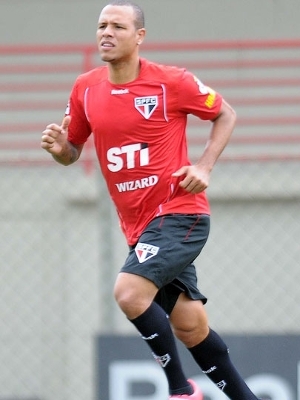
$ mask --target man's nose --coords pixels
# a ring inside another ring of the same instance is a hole
[[[113,35],[112,32],[112,27],[108,25],[107,25],[103,31],[103,33],[102,33],[104,37],[112,36]]]

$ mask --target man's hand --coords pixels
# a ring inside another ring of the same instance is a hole
[[[228,142],[235,125],[236,119],[236,113],[228,103],[223,99],[220,111],[217,117],[213,121],[212,128],[203,153],[197,163],[191,166],[182,166],[179,170],[172,174],[172,176],[177,177],[183,176],[182,180],[179,184],[182,188],[191,193],[196,194],[205,190],[209,186],[210,175],[214,165],[226,146]]]
[[[61,126],[54,124],[49,124],[43,132],[41,140],[41,147],[48,152],[54,156],[58,156],[62,153],[64,146],[67,140],[67,134],[69,125],[71,120],[71,116],[66,116],[63,120]]]
[[[61,126],[55,124],[51,124],[47,126],[43,133],[41,141],[41,147],[52,155],[53,158],[59,163],[67,166],[73,163],[78,160],[82,151],[84,144],[75,145],[68,141],[68,128],[71,120],[71,116],[65,116],[63,120]]]
[[[174,177],[179,177],[183,176],[182,180],[179,184],[180,187],[191,193],[195,194],[199,193],[203,191],[208,187],[210,174],[208,171],[200,166],[193,165],[191,166],[184,166],[171,175]]]

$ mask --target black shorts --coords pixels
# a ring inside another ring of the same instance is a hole
[[[138,242],[135,246],[131,246],[129,253],[121,272],[131,273],[145,277],[154,283],[159,289],[159,290],[154,300],[161,305],[168,314],[170,314],[175,304],[180,293],[185,292],[187,296],[194,300],[200,300],[205,304],[208,300],[199,290],[197,286],[197,277],[195,267],[193,263],[196,258],[200,253],[206,242],[208,237],[210,225],[210,215],[202,214],[191,215],[187,214],[168,214],[154,219],[150,222],[143,232]]]

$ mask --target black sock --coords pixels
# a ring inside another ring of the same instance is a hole
[[[162,367],[166,375],[169,386],[170,394],[192,394],[193,390],[187,380],[183,372],[179,358],[173,333],[171,329],[168,317],[165,312],[157,303],[153,302],[149,308],[141,315],[131,321],[135,326],[149,346],[155,359]]]
[[[232,400],[258,400],[256,396],[251,391],[233,365],[228,354],[228,348],[218,334],[212,330],[210,330],[209,334],[205,340],[199,344],[189,349],[195,360],[202,370],[216,385],[220,389]]]

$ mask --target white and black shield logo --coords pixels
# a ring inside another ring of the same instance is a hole
[[[158,105],[158,96],[147,96],[145,97],[135,98],[135,108],[142,114],[145,119],[149,119],[157,107]]]
[[[142,263],[157,255],[158,251],[159,251],[159,247],[153,245],[140,242],[136,244],[135,251],[137,257],[139,261],[139,263]]]

